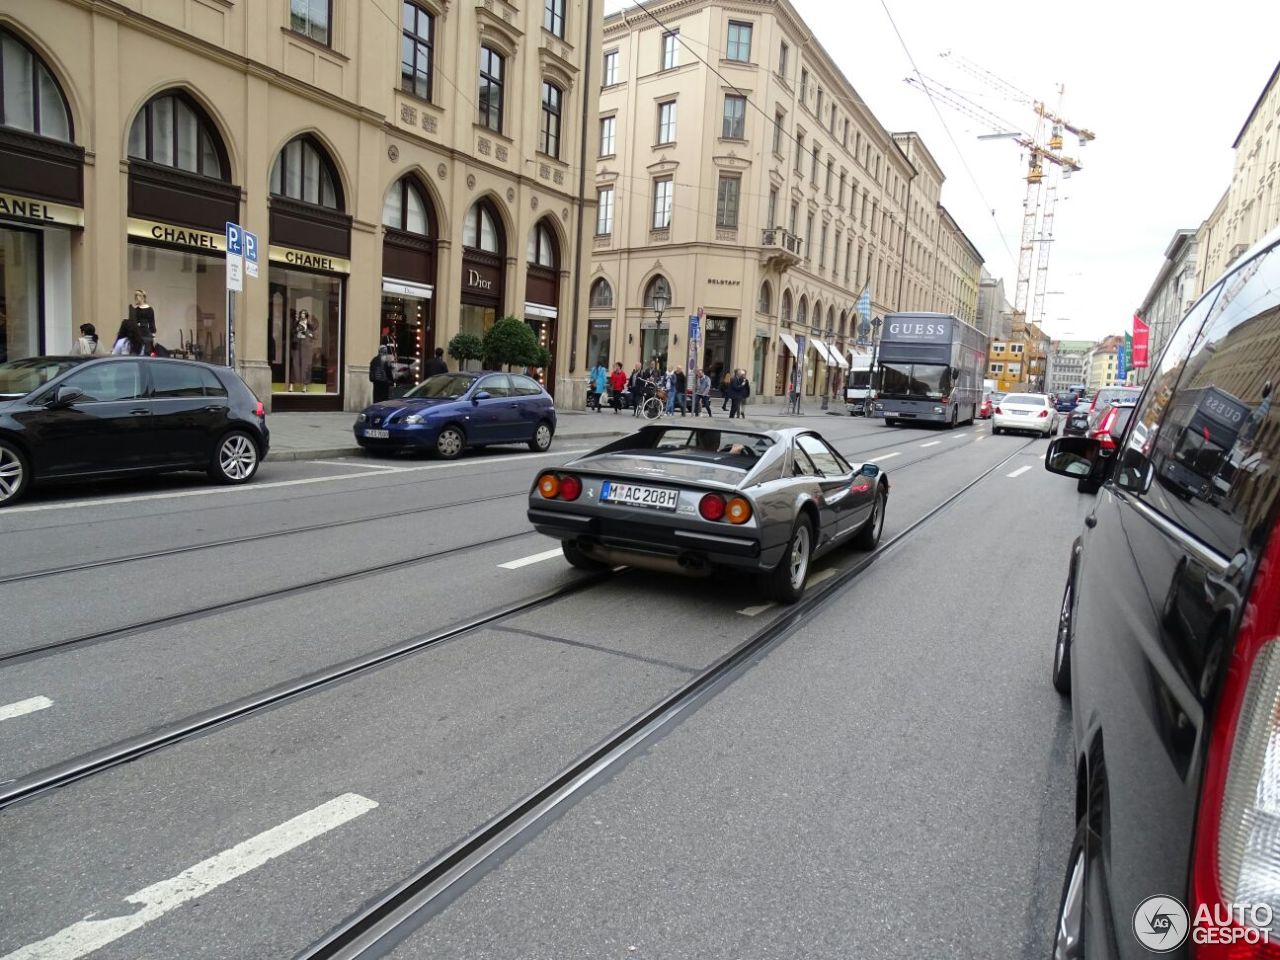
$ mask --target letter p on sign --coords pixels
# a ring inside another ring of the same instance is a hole
[[[226,243],[228,255],[239,256],[243,256],[243,232],[238,224],[226,222]]]

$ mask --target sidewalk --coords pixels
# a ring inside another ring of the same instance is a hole
[[[267,422],[271,437],[271,447],[267,460],[276,462],[366,455],[365,451],[356,444],[352,430],[356,415],[352,412],[288,412],[268,414]],[[606,408],[602,413],[557,410],[556,442],[563,444],[567,441],[602,441],[631,432],[645,422],[632,417],[630,410],[617,414]],[[766,427],[828,423],[827,417],[833,414],[844,415],[843,405],[826,412],[819,410],[820,400],[814,398],[800,415],[787,414],[783,403],[757,405],[748,404],[744,424]],[[712,403],[715,422],[725,422],[728,416],[720,411],[717,400]]]

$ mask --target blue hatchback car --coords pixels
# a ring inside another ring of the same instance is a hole
[[[414,450],[433,451],[443,459],[455,459],[466,448],[497,444],[525,443],[537,453],[549,449],[556,426],[556,412],[552,398],[535,379],[521,374],[485,371],[445,373],[430,377],[400,398],[373,404],[358,415],[353,429],[357,444],[366,449],[378,451]]]

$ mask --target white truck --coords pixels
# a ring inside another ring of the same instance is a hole
[[[847,408],[850,415],[863,415],[868,407],[868,401],[874,399],[875,392],[872,381],[871,355],[854,354],[850,357],[851,365],[847,375],[845,390]]]

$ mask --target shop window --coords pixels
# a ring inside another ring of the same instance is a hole
[[[290,0],[290,25],[292,30],[317,42],[327,46],[331,45],[332,0]]]
[[[272,263],[269,273],[269,306],[268,349],[273,381],[273,392],[300,392],[310,394],[336,394],[340,392],[342,355],[342,311],[343,281],[340,277],[290,269]]]
[[[0,362],[40,355],[43,351],[40,285],[42,235],[37,231],[5,227],[0,229]],[[100,331],[104,338],[113,331]]]
[[[222,364],[226,362],[225,261],[221,256],[211,256],[130,242],[128,246],[128,285],[131,290],[141,289],[147,291],[147,299],[154,311],[156,352],[162,355]]]
[[[434,15],[411,1],[402,4],[402,41],[401,84],[403,90],[425,100],[430,100],[432,95],[432,70],[434,55]]]
[[[482,46],[480,51],[479,104],[479,124],[501,134],[502,128],[504,97],[504,58],[499,54],[487,46]]]
[[[130,129],[128,150],[131,157],[221,180],[228,179],[228,167],[222,142],[204,111],[184,93],[172,92],[153,97],[136,115]]]
[[[332,209],[342,210],[342,198],[339,178],[326,150],[309,136],[303,134],[287,143],[277,156],[271,172],[270,183],[270,194]]]
[[[36,53],[9,31],[0,28],[0,125],[14,128],[64,142],[72,142],[72,129],[67,101],[51,72]]]

